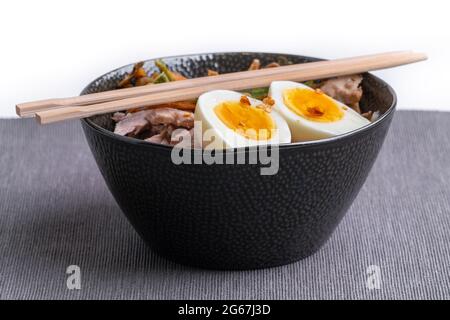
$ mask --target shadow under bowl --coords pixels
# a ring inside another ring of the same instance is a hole
[[[364,74],[363,87],[364,93],[361,105],[363,111],[380,111],[381,117],[366,127],[343,135],[318,141],[279,146],[279,167],[276,175],[261,175],[260,169],[268,165],[174,164],[171,159],[172,148],[118,135],[112,132],[114,125],[110,114],[91,117],[81,121],[88,143],[100,170],[112,194],[134,228],[156,253],[178,263],[204,268],[233,270],[263,268],[288,264],[313,254],[328,240],[356,196],[367,177],[382,145],[393,115],[396,103],[395,93],[385,82],[370,74]],[[260,59],[263,65],[275,61],[285,64],[310,62],[318,59],[303,56],[273,53],[235,52],[225,53],[196,54],[164,58],[169,67],[190,78],[204,76],[209,68],[224,73],[245,70],[254,58]],[[105,74],[88,85],[81,94],[85,94],[114,89],[119,79],[132,70],[133,65],[128,65]],[[157,70],[152,59],[143,64],[147,71]],[[244,153],[248,156],[252,149],[227,151],[235,155]]]

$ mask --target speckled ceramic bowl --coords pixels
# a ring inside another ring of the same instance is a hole
[[[363,111],[378,110],[383,114],[378,120],[363,128],[334,138],[307,143],[296,143],[281,146],[279,150],[279,172],[274,176],[260,176],[260,165],[174,165],[171,160],[171,148],[117,135],[111,132],[114,125],[108,114],[81,120],[87,140],[101,172],[118,204],[136,230],[155,252],[173,261],[203,268],[226,269],[247,269],[271,267],[291,263],[313,254],[327,241],[358,193],[368,174],[382,145],[390,124],[396,102],[395,93],[386,83],[372,75],[365,74],[363,84],[364,94],[362,104]],[[204,76],[208,68],[217,70],[221,73],[245,70],[253,58],[259,58],[263,64],[275,61],[299,63],[317,60],[313,58],[285,54],[236,52],[226,53],[196,54],[163,59],[170,67],[188,77]],[[82,94],[90,93],[113,89],[120,78],[132,69],[132,64],[110,72],[89,84]],[[147,70],[155,69],[152,59],[144,63]],[[231,152],[249,152],[249,150],[239,150]]]

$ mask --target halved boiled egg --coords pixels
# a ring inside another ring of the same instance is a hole
[[[290,128],[293,142],[314,140],[326,138],[346,133],[362,127],[371,122],[352,109],[328,96],[319,90],[315,90],[305,85],[299,83],[288,81],[275,81],[270,85],[269,95],[275,102],[275,108],[286,120]]]
[[[221,149],[226,148],[235,148],[267,144],[278,144],[291,142],[291,134],[287,123],[280,114],[264,105],[261,101],[244,96],[240,93],[226,90],[214,90],[201,95],[198,99],[194,117],[197,135],[197,127],[201,125],[201,131],[202,135],[201,144],[205,148]],[[198,135],[195,139],[199,142]]]

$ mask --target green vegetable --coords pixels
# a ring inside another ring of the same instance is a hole
[[[159,69],[161,72],[161,73],[165,74],[168,79],[168,81],[174,81],[176,80],[172,73],[169,69],[167,65],[161,60],[157,60],[156,59],[155,64]]]
[[[245,90],[246,93],[250,94],[251,97],[256,99],[261,100],[269,95],[268,94],[269,88],[267,87],[263,87],[265,88],[257,88]]]
[[[153,84],[163,83],[167,82],[171,82],[170,81],[169,79],[165,73],[160,73],[153,82]]]
[[[312,80],[308,81],[307,81],[303,83],[303,84],[312,88],[315,88],[315,82]]]

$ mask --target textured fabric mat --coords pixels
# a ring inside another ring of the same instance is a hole
[[[46,299],[50,298],[67,299],[317,299],[351,298],[372,299],[397,298],[450,298],[450,113],[401,111],[397,113],[385,144],[367,181],[353,205],[328,243],[316,254],[302,261],[286,266],[263,270],[240,272],[225,272],[207,271],[176,265],[153,254],[144,244],[125,219],[106,187],[89,151],[78,121],[40,127],[31,120],[0,120],[0,299]],[[81,270],[81,290],[68,290],[66,268],[70,265],[78,265]],[[372,265],[379,266],[380,290],[367,288],[368,268]]]

